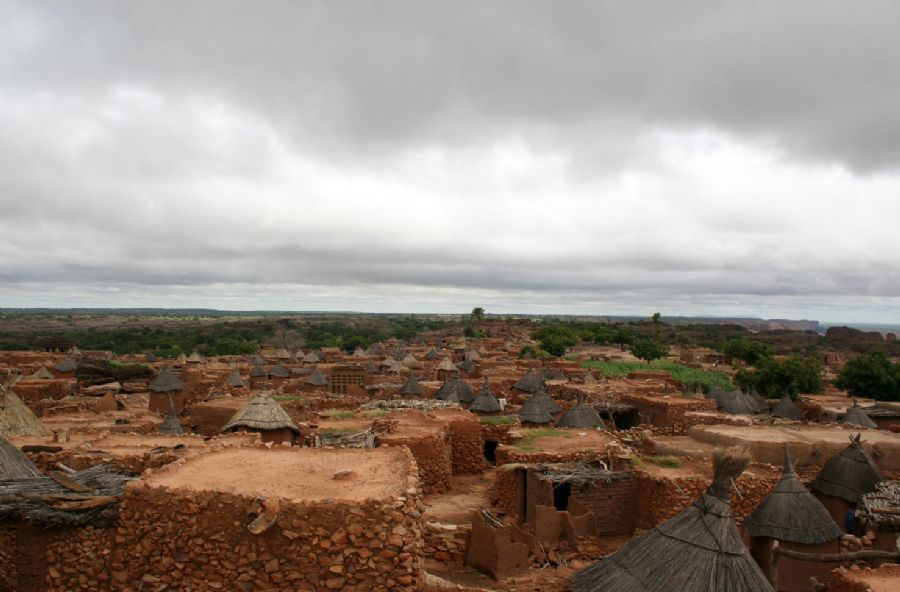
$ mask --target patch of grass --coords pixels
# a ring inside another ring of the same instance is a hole
[[[496,426],[501,425],[508,425],[512,424],[516,421],[513,417],[505,416],[486,416],[480,418],[481,423],[484,424]]]
[[[388,412],[384,410],[378,409],[372,409],[370,410],[365,410],[360,413],[361,416],[368,419],[374,419],[379,418],[385,416]]]
[[[355,416],[354,411],[333,409],[325,410],[318,413],[323,416],[334,419],[351,419]]]
[[[692,390],[700,388],[705,392],[716,386],[720,386],[726,389],[734,389],[734,384],[725,372],[695,369],[669,360],[656,360],[649,364],[641,362],[609,361],[588,361],[582,363],[582,367],[600,370],[603,376],[612,377],[623,377],[632,372],[646,370],[661,370],[669,372],[673,378]]]
[[[358,428],[328,428],[323,430],[322,429],[323,433],[342,434],[348,434],[357,433],[361,431],[365,431]]]
[[[514,444],[515,447],[525,451],[535,451],[537,447],[536,441],[541,438],[550,437],[564,437],[568,438],[573,436],[573,432],[558,428],[536,428],[524,432],[524,437]]]
[[[290,395],[279,395],[271,398],[278,402],[288,402],[302,400],[303,398],[302,396]]]
[[[645,456],[643,459],[658,466],[668,468],[677,468],[681,467],[680,461],[676,458],[672,456]]]

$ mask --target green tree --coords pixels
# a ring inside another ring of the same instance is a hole
[[[632,344],[635,338],[633,333],[628,327],[617,327],[613,340],[619,345],[621,350],[625,352],[625,346]]]
[[[656,339],[659,339],[661,324],[661,315],[659,312],[655,312],[651,317],[654,328],[654,335]]]
[[[878,352],[849,359],[842,370],[841,370],[835,383],[837,387],[847,390],[852,395],[869,397],[880,400],[891,401],[900,401],[900,364],[892,363],[888,357],[883,353]]]
[[[725,355],[733,357],[755,366],[763,360],[770,357],[771,353],[768,346],[763,343],[746,339],[733,339],[726,342],[722,350]]]
[[[654,360],[664,357],[668,353],[666,348],[662,345],[651,339],[642,338],[634,341],[631,346],[631,350],[633,355],[638,358],[647,361],[648,364]]]
[[[799,393],[815,393],[821,391],[822,385],[822,366],[817,358],[794,356],[784,359],[764,358],[759,362],[754,370],[742,369],[736,373],[735,379],[742,388],[747,389],[755,388],[758,392],[771,398],[780,397],[785,391],[794,396]]]
[[[472,309],[471,316],[471,321],[475,327],[479,327],[484,320],[485,310],[483,307],[477,307]]]

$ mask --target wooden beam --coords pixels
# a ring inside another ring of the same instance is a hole
[[[773,551],[776,557],[779,555],[800,561],[835,563],[862,560],[883,559],[896,560],[900,559],[900,552],[894,552],[875,550],[870,550],[845,553],[829,553],[825,554],[811,553],[807,553],[791,550],[776,547]]]

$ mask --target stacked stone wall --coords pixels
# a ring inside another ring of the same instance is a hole
[[[47,542],[44,553],[47,567],[45,591],[50,592],[102,592],[111,589],[110,565],[115,543],[115,529],[86,527],[82,528],[66,528],[53,531]]]
[[[15,590],[17,577],[16,556],[17,540],[15,527],[10,524],[0,524],[0,592],[6,592]]]
[[[406,446],[412,453],[417,465],[420,482],[424,493],[442,493],[450,490],[452,478],[452,448],[449,435],[445,432],[441,431],[425,435],[404,437],[400,435],[392,435],[388,438],[380,439],[380,445],[401,446]]]
[[[482,426],[478,420],[452,421],[448,426],[452,448],[452,470],[454,474],[473,474],[478,473],[485,469],[487,464],[484,454],[484,440],[482,436]]]
[[[469,538],[471,531],[471,525],[454,525],[426,523],[424,530],[424,553],[426,558],[442,562],[454,562],[461,565],[464,560]]]

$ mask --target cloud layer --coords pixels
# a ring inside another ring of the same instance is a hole
[[[598,2],[577,9],[535,2],[463,3],[225,2],[173,3],[86,2],[75,4],[0,3],[0,290],[0,306],[181,306],[398,311],[463,311],[480,304],[495,312],[730,314],[888,321],[900,310],[900,249],[896,249],[900,204],[900,42],[893,30],[900,8],[892,2],[686,3],[659,6]]]

